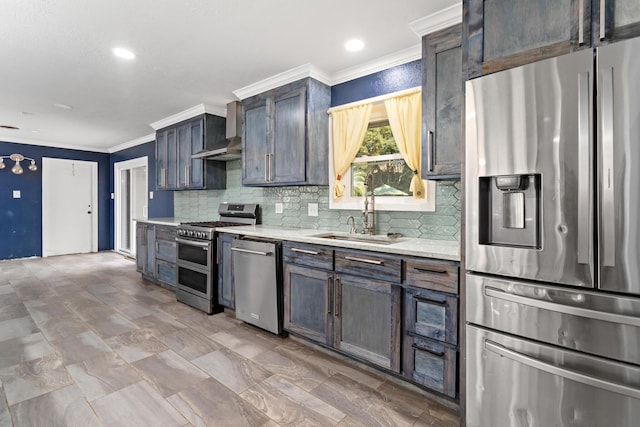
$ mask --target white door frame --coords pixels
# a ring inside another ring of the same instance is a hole
[[[147,167],[147,179],[145,183],[145,197],[148,197],[148,156],[145,156],[115,163],[114,164],[113,178],[114,188],[114,250],[118,251],[121,245],[121,236],[120,231],[122,219],[121,216],[121,192],[119,183],[120,171],[127,169],[131,169],[139,167]],[[133,232],[131,242],[131,255],[135,254],[135,232]],[[148,207],[147,212],[144,216],[148,217]]]
[[[43,172],[42,177],[42,227],[43,231],[41,235],[42,243],[42,256],[47,257],[51,255],[48,245],[49,243],[44,232],[46,227],[56,226],[53,224],[49,224],[49,219],[47,213],[49,207],[47,203],[47,197],[45,197],[46,192],[50,191],[47,184],[46,174],[50,171],[55,173],[51,166],[53,161],[65,161],[71,163],[82,163],[91,166],[92,184],[91,189],[92,193],[91,197],[92,201],[92,216],[91,247],[92,252],[98,252],[98,218],[99,214],[98,197],[98,162],[80,160],[42,157],[42,168]]]

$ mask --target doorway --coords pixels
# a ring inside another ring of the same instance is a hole
[[[147,156],[120,162],[114,164],[114,174],[115,224],[114,228],[115,238],[115,251],[134,257],[136,252],[135,229],[137,219],[148,219],[148,200],[147,196],[148,186],[148,160]]]
[[[50,158],[42,158],[42,253],[43,257],[68,254],[97,252],[98,248],[98,162]]]

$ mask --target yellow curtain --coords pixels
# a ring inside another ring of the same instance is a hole
[[[415,91],[385,100],[385,104],[392,133],[400,152],[408,166],[413,170],[414,174],[410,185],[410,189],[413,193],[415,199],[425,199],[425,187],[421,175],[421,92],[419,88]]]
[[[345,185],[342,181],[342,176],[349,168],[361,146],[368,126],[372,108],[372,104],[365,104],[331,111],[332,125],[333,161],[335,177],[334,194],[334,199],[339,200],[344,194]]]

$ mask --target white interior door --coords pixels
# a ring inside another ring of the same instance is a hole
[[[135,159],[114,163],[114,170],[115,225],[114,229],[116,250],[128,254],[135,255],[136,244],[135,239],[135,219],[146,219],[148,215],[147,181],[147,156]]]
[[[42,158],[42,241],[44,257],[56,255],[93,252],[97,252],[98,245],[97,178],[98,162],[48,158]]]

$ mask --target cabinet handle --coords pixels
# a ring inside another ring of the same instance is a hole
[[[601,40],[605,39],[606,35],[606,0],[600,0],[600,40]]]
[[[446,354],[443,352],[439,352],[433,351],[429,349],[422,347],[414,343],[412,344],[412,348],[429,353],[437,357],[441,358]]]
[[[579,0],[578,13],[579,13],[578,20],[578,41],[579,45],[585,44],[584,43],[584,0]]]
[[[265,154],[265,174],[264,178],[265,182],[268,182],[269,178],[268,177],[268,169],[269,157],[269,153]]]
[[[185,182],[188,186],[191,183],[190,178],[190,165],[186,165],[185,169],[186,169]]]
[[[428,131],[427,136],[427,152],[429,157],[428,160],[428,171],[433,173],[434,165],[433,141],[434,135],[433,131]]]
[[[319,255],[320,253],[321,252],[315,251],[302,249],[296,248],[292,248],[291,251],[294,252],[312,255]]]
[[[270,182],[273,181],[272,171],[273,163],[273,153],[269,153],[271,154],[268,154],[269,158],[269,163],[268,161],[269,167],[269,180]]]
[[[368,259],[356,257],[349,256],[345,256],[344,259],[346,260],[359,262],[376,265],[384,265],[384,261],[380,260]]]
[[[443,274],[447,274],[448,272],[447,270],[435,269],[430,268],[426,267],[413,267],[414,270],[424,273]]]
[[[331,294],[333,286],[332,287],[333,282],[333,278],[331,276],[327,278],[327,314],[331,314],[332,311],[331,306],[332,306],[331,299]]]
[[[340,317],[341,295],[341,282],[339,278],[334,279],[334,305],[335,303],[334,309],[335,317]]]
[[[413,298],[420,301],[426,302],[437,305],[441,305],[443,306],[447,304],[447,300],[438,300],[426,297],[423,297],[420,293],[413,295]]]

